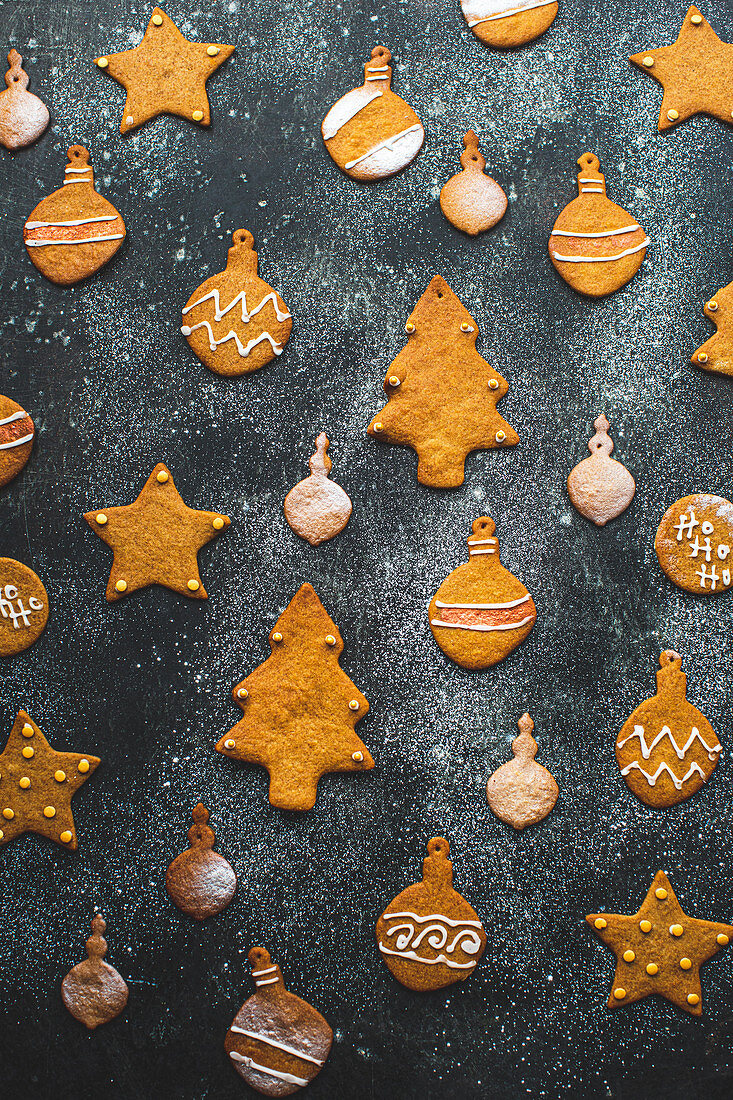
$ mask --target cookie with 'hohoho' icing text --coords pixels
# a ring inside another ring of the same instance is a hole
[[[13,656],[29,648],[39,638],[47,623],[49,614],[49,603],[47,593],[39,577],[28,566],[9,558],[0,558],[0,656],[6,657]]]
[[[26,464],[32,451],[35,432],[33,421],[25,410],[14,401],[0,394],[0,488],[17,476]]]
[[[655,550],[661,568],[675,585],[695,595],[713,595],[727,592],[733,585],[733,504],[724,498],[710,494],[700,493],[681,498],[667,510],[662,518],[655,537]]]
[[[520,46],[532,41],[544,33],[556,18],[559,6],[557,0],[461,0],[461,9],[468,25],[476,36],[484,43],[495,48],[510,48]]]

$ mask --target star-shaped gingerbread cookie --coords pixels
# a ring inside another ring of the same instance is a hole
[[[721,41],[697,8],[692,6],[688,11],[676,42],[672,45],[639,53],[629,58],[632,62],[658,81],[665,88],[658,126],[659,131],[665,131],[699,113],[708,114],[728,123],[733,123],[733,45]]]
[[[702,995],[699,967],[728,944],[733,936],[733,926],[689,917],[682,911],[665,872],[659,871],[639,911],[635,915],[591,914],[585,918],[616,956],[617,964],[608,1006],[617,1007],[630,1004],[652,994],[661,996],[688,1012],[700,1016]]]
[[[77,849],[77,837],[71,809],[71,799],[84,782],[92,775],[101,761],[97,757],[69,752],[57,752],[52,748],[39,728],[26,712],[21,710],[18,714],[0,758],[0,846],[27,832],[35,832],[71,850]]]
[[[159,463],[152,472],[136,501],[130,505],[92,510],[84,517],[94,532],[114,550],[114,558],[106,594],[107,601],[115,601],[136,590],[157,584],[189,597],[200,599],[208,598],[200,577],[197,558],[198,551],[231,523],[229,517],[218,513],[195,510],[187,506],[176,489],[171,474],[163,463]]]
[[[234,45],[193,42],[187,40],[161,8],[155,7],[141,44],[131,50],[96,58],[96,65],[122,84],[128,93],[119,130],[124,134],[163,113],[174,114],[206,126],[210,125],[210,108],[205,86],[209,77],[234,52]]]

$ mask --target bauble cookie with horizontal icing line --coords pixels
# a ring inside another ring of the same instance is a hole
[[[491,47],[507,49],[523,45],[534,40],[546,31],[556,18],[559,6],[557,0],[460,0],[464,18],[476,37]]]
[[[18,403],[0,394],[0,489],[17,476],[26,464],[32,451],[35,434],[34,424],[30,416]]]

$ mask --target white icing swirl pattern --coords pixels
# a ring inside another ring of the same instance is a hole
[[[476,958],[461,963],[453,957],[458,950],[468,956],[480,954],[483,948],[482,926],[480,921],[456,920],[440,914],[419,915],[409,911],[405,912],[384,913],[383,919],[388,925],[384,933],[385,943],[380,940],[379,949],[384,955],[397,956],[410,961],[432,966],[442,964],[451,969],[472,970],[477,964]],[[418,953],[418,949],[427,950],[438,953],[428,957]]]

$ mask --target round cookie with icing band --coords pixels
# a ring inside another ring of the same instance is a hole
[[[557,16],[559,6],[557,0],[460,0],[462,11],[468,25],[476,36],[488,46],[507,49],[523,45],[530,42],[546,32]]]
[[[30,416],[18,403],[0,394],[0,488],[8,483],[19,474],[26,464],[32,451],[35,433],[34,425]]]

